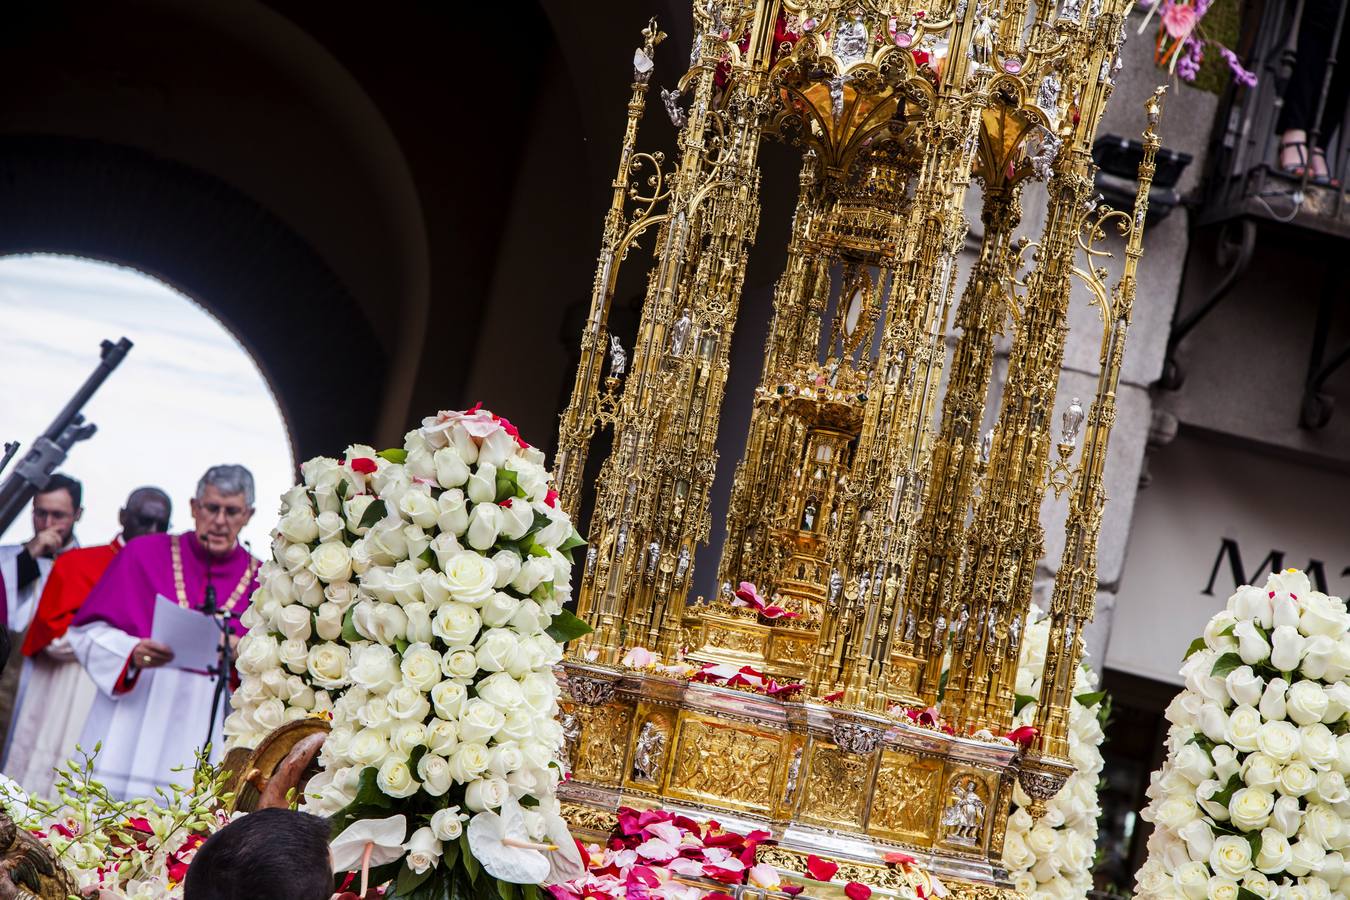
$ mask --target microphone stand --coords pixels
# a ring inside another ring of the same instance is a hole
[[[228,703],[229,679],[233,666],[233,651],[230,640],[233,633],[229,623],[235,618],[229,611],[218,608],[215,587],[211,584],[210,557],[208,554],[207,577],[207,584],[202,612],[215,622],[220,632],[217,665],[208,672],[215,680],[207,737],[204,746],[210,746],[214,733],[215,724],[223,703]]]

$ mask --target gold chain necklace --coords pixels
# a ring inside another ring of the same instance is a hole
[[[189,609],[184,580],[180,536],[171,536],[171,553],[174,582],[177,602],[181,608]],[[223,608],[226,613],[232,612],[234,607],[251,581],[259,563],[255,558],[251,558],[241,578],[231,593]]]

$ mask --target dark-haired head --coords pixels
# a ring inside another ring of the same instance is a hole
[[[326,819],[285,809],[263,809],[247,815],[221,829],[203,844],[191,861],[184,884],[184,900],[330,900],[334,886],[329,849],[329,824]]]

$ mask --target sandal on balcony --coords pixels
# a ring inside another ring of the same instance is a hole
[[[1317,147],[1312,150],[1313,158],[1313,183],[1337,189],[1341,189],[1341,181],[1329,174],[1329,168],[1324,148]],[[1318,168],[1327,173],[1319,175]],[[1321,164],[1317,165],[1319,160]]]
[[[1311,173],[1308,156],[1306,141],[1281,141],[1279,145],[1279,168],[1282,173],[1300,179]],[[1294,162],[1286,162],[1286,151],[1296,151],[1296,157]]]

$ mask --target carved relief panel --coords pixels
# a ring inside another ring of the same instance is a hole
[[[934,840],[935,809],[939,803],[943,764],[941,760],[925,758],[903,753],[883,751],[868,822],[868,831],[881,837],[921,846],[931,846]]]
[[[876,752],[864,754],[846,752],[829,743],[812,740],[807,752],[808,757],[806,783],[802,800],[799,807],[801,820],[832,827],[862,829],[864,808],[872,790],[872,779],[878,756]]]
[[[699,802],[714,801],[733,808],[767,815],[773,807],[775,785],[782,749],[783,736],[749,726],[733,725],[710,718],[681,713],[668,782],[667,796]]]
[[[949,849],[983,855],[990,821],[993,817],[995,796],[993,779],[986,773],[963,768],[948,772],[939,797],[941,805],[938,822],[940,844]]]
[[[625,749],[628,745],[629,727],[634,710],[632,706],[619,702],[612,702],[602,706],[572,705],[566,712],[580,724],[570,752],[574,777],[579,780],[614,786],[621,785],[625,764]]]

